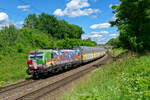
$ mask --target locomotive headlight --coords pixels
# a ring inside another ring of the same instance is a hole
[[[29,65],[27,66],[32,67],[34,65]]]

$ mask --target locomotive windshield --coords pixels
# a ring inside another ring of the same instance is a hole
[[[44,58],[43,57],[43,52],[33,52],[35,53],[30,53],[30,60],[36,59],[37,60]]]

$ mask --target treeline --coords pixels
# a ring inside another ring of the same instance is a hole
[[[106,44],[106,45],[110,45],[116,47],[114,48],[118,48],[121,47],[119,37],[115,38],[114,40],[114,38],[110,39]]]
[[[20,52],[25,52],[29,50],[30,49],[38,49],[44,47],[63,47],[82,46],[96,46],[97,44],[89,39],[85,40],[83,40],[81,39],[81,35],[84,33],[81,27],[77,26],[78,25],[68,24],[66,21],[62,20],[58,20],[55,16],[42,13],[41,15],[37,16],[35,14],[31,14],[24,20],[24,24],[22,28],[19,29],[14,26],[15,25],[10,25],[6,27],[5,27],[1,30],[0,31],[0,53],[6,55],[11,53]]]
[[[48,34],[56,39],[63,39],[68,38],[81,39],[81,35],[84,33],[81,27],[78,26],[73,24],[67,24],[69,23],[64,20],[57,20],[57,18],[55,16],[46,14],[44,13],[40,14],[42,15],[36,16],[36,14],[32,14],[28,15],[28,16],[24,21],[24,27],[30,29],[37,29],[43,32],[48,33]]]
[[[113,44],[116,46],[125,48],[129,49],[133,51],[142,52],[145,50],[150,50],[150,5],[150,0],[120,0],[120,3],[121,4],[112,6],[113,12],[116,16],[116,20],[114,21],[110,21],[111,25],[114,26],[114,25],[117,26],[120,33],[120,35],[117,39],[113,39],[108,42],[107,44]]]

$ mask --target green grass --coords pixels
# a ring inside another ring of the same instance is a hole
[[[1,54],[0,59],[0,86],[12,83],[18,81],[25,79],[27,76],[28,78],[28,76],[26,72],[27,66],[27,55],[29,54],[25,53],[17,53],[9,55],[5,56],[2,56]]]
[[[115,49],[113,49],[109,52],[115,57],[119,56],[119,55],[124,53],[128,51],[127,49],[119,48]]]
[[[129,54],[119,59],[114,62],[110,62],[109,64],[103,66],[97,70],[92,72],[87,78],[81,81],[81,83],[74,88],[73,89],[70,93],[67,94],[63,97],[59,99],[64,100],[149,100],[150,98],[150,55],[140,57],[136,57],[138,56],[131,54]]]

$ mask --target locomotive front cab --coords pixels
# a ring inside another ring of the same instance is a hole
[[[32,74],[36,71],[40,71],[41,68],[42,70],[44,66],[44,62],[43,64],[44,61],[43,60],[44,56],[43,58],[44,54],[42,51],[34,50],[36,51],[30,51],[29,54],[27,61],[28,67],[27,73],[30,74]]]

